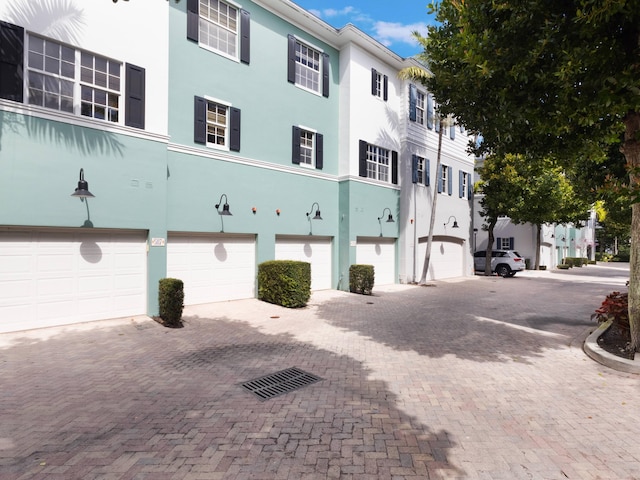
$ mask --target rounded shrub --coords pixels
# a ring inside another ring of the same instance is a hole
[[[306,306],[311,294],[311,265],[307,262],[288,260],[274,260],[264,262],[258,265],[258,297],[260,300],[290,308],[298,308]]]
[[[182,325],[181,319],[183,310],[184,292],[184,285],[182,280],[171,278],[164,278],[159,280],[159,315],[165,325],[171,327],[177,327]]]
[[[375,276],[373,265],[359,264],[350,265],[349,272],[349,286],[350,292],[367,295],[371,295]]]

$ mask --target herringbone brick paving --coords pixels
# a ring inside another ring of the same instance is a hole
[[[436,282],[430,287],[402,286],[374,289],[375,296],[359,296],[335,291],[315,292],[307,308],[291,310],[252,300],[186,307],[184,329],[166,329],[149,319],[138,318],[0,335],[0,478],[4,480],[45,479],[381,479],[640,479],[640,377],[605,368],[589,359],[580,348],[586,330],[595,326],[588,318],[609,291],[623,288],[628,272],[598,265],[564,272],[526,272],[514,278],[483,277],[453,282]],[[294,366],[322,377],[323,381],[262,402],[240,387],[242,382]]]

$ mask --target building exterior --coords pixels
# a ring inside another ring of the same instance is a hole
[[[308,260],[312,267],[312,289],[348,289],[348,267],[356,262],[375,265],[376,285],[414,281],[423,257],[434,189],[438,194],[431,279],[471,274],[471,176],[474,160],[465,154],[466,136],[458,127],[447,128],[442,150],[442,170],[436,173],[437,137],[433,101],[418,86],[398,78],[398,71],[416,61],[399,57],[351,25],[336,30],[288,0],[222,1],[184,1],[179,3],[51,1],[41,6],[18,0],[0,7],[0,332],[157,312],[157,281],[169,275],[185,282],[185,305],[255,297],[257,266],[268,259]],[[139,34],[139,24],[154,25]],[[93,197],[71,196],[88,190]]]

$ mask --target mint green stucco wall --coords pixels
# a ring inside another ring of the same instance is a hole
[[[324,136],[324,173],[337,174],[339,82],[339,54],[335,49],[303,32],[251,2],[243,2],[242,7],[251,13],[251,60],[249,65],[238,62],[201,47],[186,38],[186,1],[173,6],[170,16],[170,70],[169,127],[171,142],[206,149],[193,141],[193,126],[194,96],[209,96],[241,109],[241,151],[228,153],[235,156],[256,159],[282,165],[291,165],[291,130],[293,125],[302,125],[316,130]],[[289,33],[296,35],[330,55],[330,93],[328,99],[301,89],[287,81],[287,37]]]
[[[81,228],[90,221],[94,229],[122,229],[147,231],[150,237],[166,237],[166,144],[162,142],[6,112],[0,111],[0,172],[0,225]],[[151,313],[157,311],[157,282],[166,270],[163,248],[150,250],[148,260],[148,308]],[[96,196],[84,202],[70,196],[77,185],[81,167],[90,190]]]
[[[355,243],[358,237],[379,237],[382,232],[382,237],[398,239],[400,211],[400,192],[396,189],[353,180],[347,180],[340,183],[339,191],[340,215],[339,267],[340,289],[348,290],[349,267],[356,262],[356,250]],[[385,223],[389,212],[384,210],[388,207],[394,219],[395,223]],[[396,243],[396,266],[398,257],[398,247]],[[381,225],[378,221],[378,217],[382,217],[384,212]]]

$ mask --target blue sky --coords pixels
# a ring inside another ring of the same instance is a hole
[[[426,37],[428,23],[434,23],[433,16],[428,15],[427,5],[430,0],[397,0],[393,2],[374,0],[292,0],[296,3],[334,27],[340,28],[349,23],[354,25],[374,38],[402,57],[409,57],[421,52],[422,50],[412,37],[411,33],[416,30]]]

